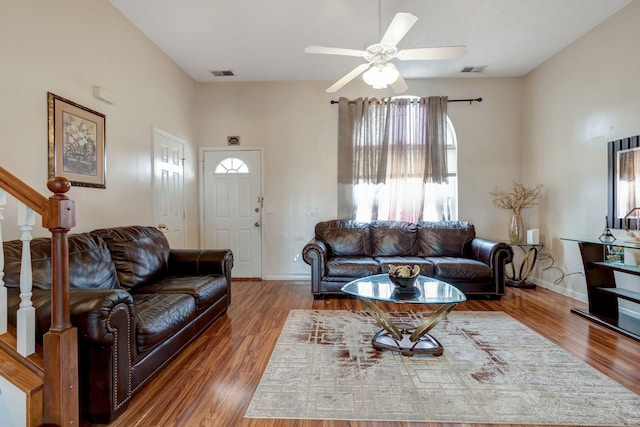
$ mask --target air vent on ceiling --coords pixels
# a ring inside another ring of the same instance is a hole
[[[214,76],[219,77],[234,76],[234,75],[233,71],[229,70],[212,70],[211,72]]]
[[[471,66],[463,67],[461,71],[463,73],[472,73],[470,72],[479,73],[484,72],[487,66],[485,65],[481,66]]]

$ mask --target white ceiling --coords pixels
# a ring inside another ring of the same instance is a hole
[[[419,20],[399,44],[398,49],[456,45],[466,45],[469,51],[464,58],[450,61],[394,61],[404,78],[461,77],[460,70],[466,66],[488,66],[482,74],[470,73],[473,77],[520,76],[526,74],[606,19],[632,0],[231,0],[110,0],[112,4],[195,80],[199,82],[230,81],[321,80],[336,80],[361,63],[364,59],[342,56],[305,54],[303,50],[309,45],[362,49],[379,41],[396,12],[410,12],[418,16]],[[210,70],[233,70],[235,77],[213,77]]]

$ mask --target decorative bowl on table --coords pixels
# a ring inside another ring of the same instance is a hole
[[[401,289],[409,289],[413,287],[415,283],[420,272],[420,267],[417,265],[412,266],[406,265],[389,265],[389,273],[388,273],[390,281],[396,286]]]

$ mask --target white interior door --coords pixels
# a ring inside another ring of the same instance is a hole
[[[203,236],[203,244],[205,248],[230,248],[234,254],[233,278],[262,278],[262,240],[261,221],[262,199],[261,195],[262,181],[262,152],[257,149],[225,150],[213,150],[203,149],[203,222],[201,228]]]
[[[153,186],[154,218],[155,224],[166,236],[171,248],[181,249],[185,247],[185,234],[184,183],[184,141],[163,131],[153,128],[154,159],[154,175]]]

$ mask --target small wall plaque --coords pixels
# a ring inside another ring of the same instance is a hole
[[[228,141],[228,145],[238,145],[240,144],[239,140],[239,136],[229,136],[227,137]]]

